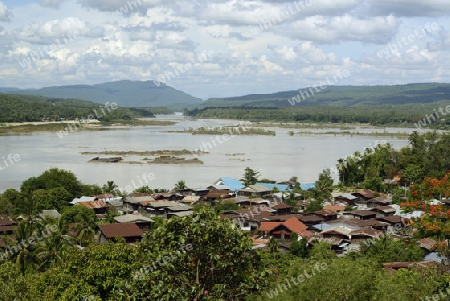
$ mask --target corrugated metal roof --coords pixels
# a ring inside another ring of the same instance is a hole
[[[215,184],[219,184],[228,186],[230,190],[235,191],[236,191],[245,187],[239,180],[233,178],[227,177],[221,177],[217,183]]]
[[[140,214],[126,214],[128,215],[123,215],[115,217],[114,220],[115,220],[119,223],[130,223],[149,222],[154,222],[153,220]]]
[[[116,224],[106,224],[100,225],[98,226],[102,232],[106,237],[106,238],[123,237],[140,237],[143,235],[144,231],[139,228],[135,223],[118,223]]]
[[[75,205],[79,205],[92,209],[96,209],[105,208],[109,206],[104,200],[95,200],[97,201],[79,202]]]

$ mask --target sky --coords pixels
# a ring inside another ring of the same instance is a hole
[[[121,80],[156,80],[200,98],[236,96],[248,94],[267,93],[326,85],[391,85],[424,82],[450,82],[450,0],[307,0],[295,1],[271,0],[84,0],[0,0],[0,87],[35,88],[50,86],[99,83]]]

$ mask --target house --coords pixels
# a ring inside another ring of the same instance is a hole
[[[153,197],[148,194],[144,194],[142,195],[130,195],[123,199],[123,209],[125,212],[142,211],[142,207],[146,207],[143,204],[143,202],[147,202],[156,201]]]
[[[139,228],[143,230],[147,230],[150,229],[151,223],[155,222],[151,219],[140,214],[125,214],[127,215],[123,215],[115,217],[114,220],[119,223],[132,223],[136,224]]]
[[[352,231],[350,234],[351,243],[360,244],[360,243],[369,239],[375,239],[383,235],[385,233],[382,231],[367,227],[361,229]]]
[[[226,190],[230,193],[232,192],[227,185],[213,185],[206,187],[210,190]]]
[[[435,248],[436,250],[437,241],[433,239],[429,238],[424,238],[418,241],[419,247],[426,251],[428,253],[432,252]]]
[[[290,206],[286,204],[279,204],[277,205],[272,207],[272,209],[276,210],[276,214],[279,215],[291,214],[292,206]]]
[[[178,201],[184,198],[185,197],[181,194],[172,192],[165,192],[163,193],[157,193],[151,194],[154,200],[163,200],[174,201]]]
[[[314,189],[316,185],[314,184],[316,183],[301,183],[300,186],[301,190],[308,191],[306,190]]]
[[[191,210],[186,210],[188,211],[172,211],[167,213],[167,218],[178,217],[185,217],[193,214],[195,212]]]
[[[216,202],[218,198],[223,199],[230,198],[232,197],[232,193],[230,193],[230,190],[210,190],[206,195],[201,198],[201,200],[212,203],[212,202]]]
[[[86,207],[94,210],[95,214],[105,214],[109,206],[105,201],[101,200],[94,200],[96,201],[91,201],[79,202],[75,204],[78,205]]]
[[[321,210],[310,213],[316,216],[321,217],[326,221],[334,220],[337,219],[338,215],[335,211],[327,210]]]
[[[391,204],[392,202],[392,200],[384,196],[380,196],[380,197],[373,198],[367,201],[367,206],[370,208],[385,206],[387,206]]]
[[[284,184],[264,183],[266,182],[257,182],[256,185],[260,185],[265,187],[271,191],[272,191],[276,188],[277,191],[278,189],[278,192],[288,192],[286,191],[290,190],[290,185]]]
[[[242,198],[238,197],[238,199],[234,199],[236,204],[241,207],[257,206],[261,206],[263,205],[269,207],[270,205],[270,201],[259,198],[250,199],[246,198]]]
[[[50,217],[56,219],[60,218],[61,216],[61,214],[56,210],[42,210],[42,212],[38,215],[43,219],[47,217]]]
[[[238,190],[237,195],[241,196],[252,197],[263,197],[263,196],[271,193],[273,191],[262,185],[254,184],[256,185],[250,185],[244,188]]]
[[[337,227],[330,229],[322,231],[320,234],[323,238],[330,238],[342,240],[350,240],[350,235],[352,231],[353,230],[344,226],[337,226]]]
[[[378,193],[372,190],[368,189],[363,189],[358,191],[350,194],[354,195],[353,196],[357,197],[356,203],[362,204],[366,204],[368,200],[369,200],[379,195]]]
[[[355,196],[349,193],[343,193],[345,194],[341,194],[335,197],[334,198],[334,204],[339,204],[343,203],[344,204],[347,206],[354,206],[358,198]]]
[[[97,195],[92,196],[98,200],[102,200],[106,202],[119,198],[119,199],[122,197],[116,197],[112,194],[101,194]]]
[[[201,197],[196,195],[187,195],[179,202],[185,204],[190,205],[194,204],[199,201]]]
[[[73,205],[74,205],[80,202],[86,202],[98,200],[98,198],[89,196],[83,196],[79,198],[75,198],[69,203]]]
[[[185,205],[175,205],[177,206],[173,206],[167,207],[167,218],[170,218],[174,216],[182,217],[187,216],[193,214],[193,207]]]
[[[323,207],[324,210],[333,211],[339,214],[343,212],[345,210],[345,206],[333,205],[328,205]]]
[[[113,239],[117,237],[121,237],[125,239],[126,243],[134,243],[140,241],[144,233],[143,229],[140,229],[138,225],[134,223],[117,223],[113,224],[106,224],[98,225],[99,233],[98,232],[99,238],[99,242],[103,244],[107,243],[108,241]]]
[[[10,236],[14,235],[14,232],[17,227],[18,223],[16,221],[9,217],[0,217],[0,238],[5,235]]]
[[[376,213],[372,211],[368,210],[356,210],[350,212],[349,215],[353,216],[353,218],[364,220],[373,219],[371,218],[376,218]]]
[[[180,203],[173,201],[156,201],[152,202],[147,203],[145,208],[147,212],[146,215],[150,216],[148,217],[159,216],[165,218],[167,218],[167,214],[169,206],[170,207],[174,207],[180,205]]]
[[[376,216],[377,218],[391,216],[395,215],[396,209],[390,206],[380,206],[372,209],[370,210],[376,213]]]
[[[265,236],[272,236],[278,239],[285,240],[290,239],[290,233],[293,232],[297,233],[300,237],[311,237],[313,234],[309,231],[307,231],[307,226],[294,217],[293,217],[283,222],[261,222],[259,229],[259,231],[263,232]]]
[[[224,185],[228,187],[227,189],[233,192],[235,192],[245,187],[239,180],[227,177],[222,177],[213,184],[215,185]]]
[[[309,226],[316,225],[314,224],[319,224],[325,221],[325,220],[326,219],[321,216],[313,215],[308,215],[300,214],[299,216],[298,214],[298,219],[303,223]]]
[[[238,211],[232,210],[228,210],[230,211],[224,211],[220,216],[221,219],[228,218],[228,219],[232,219],[239,228],[244,231],[253,231],[257,230],[260,224],[260,220],[264,219],[262,217],[257,219],[252,217],[249,215],[247,210],[244,210],[248,213],[244,214],[241,213],[241,215]],[[241,211],[243,210],[238,210]]]

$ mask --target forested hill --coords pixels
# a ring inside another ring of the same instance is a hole
[[[186,106],[200,104],[202,100],[175,89],[162,83],[156,84],[152,81],[134,81],[125,80],[93,85],[74,85],[47,87],[35,90],[31,89],[23,90],[11,88],[0,88],[0,92],[9,93],[41,96],[66,99],[80,99],[102,104],[109,102],[115,102],[121,107],[161,107],[182,108]]]
[[[86,117],[92,114],[94,109],[97,109],[100,113],[99,104],[88,101],[77,100],[73,99],[57,99],[45,97],[10,94],[0,94],[0,122],[21,122],[40,121],[43,119],[58,120],[61,118],[68,120],[72,120],[76,118]],[[161,113],[162,108],[125,108],[119,107],[104,116],[102,120],[106,121],[114,119],[130,119],[138,117],[154,117],[154,113]]]
[[[228,98],[215,98],[209,99],[200,107],[237,107],[241,106],[252,107],[289,107],[293,104],[297,106],[327,105],[338,106],[379,105],[393,105],[423,103],[423,104],[436,102],[450,100],[450,84],[430,83],[422,83],[420,84],[414,84],[387,86],[386,85],[372,86],[329,86],[322,90],[317,87],[318,92],[312,88],[307,87],[296,90],[279,92],[271,94],[254,94]],[[303,93],[303,98],[300,94],[301,90]]]

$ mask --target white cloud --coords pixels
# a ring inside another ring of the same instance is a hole
[[[12,17],[12,13],[11,12],[6,5],[2,2],[0,2],[0,21],[10,21],[11,17]]]
[[[316,83],[340,70],[349,69],[351,76],[338,84],[363,84],[398,83],[450,80],[450,71],[443,67],[450,64],[450,36],[447,31],[450,26],[448,0],[412,1],[364,0],[312,0],[311,5],[297,10],[298,0],[178,0],[174,1],[116,0],[33,0],[33,4],[12,4],[7,7],[0,1],[0,21],[8,21],[0,24],[0,73],[9,75],[1,78],[0,86],[16,86],[21,87],[104,82],[117,79],[150,80],[177,66],[183,66],[204,51],[214,51],[215,57],[168,83],[195,96],[229,96],[250,93],[264,93],[296,89]],[[389,58],[380,59],[376,53],[407,36],[428,22],[438,24],[440,28],[430,35],[393,52]],[[34,52],[39,51],[74,32],[79,34],[80,38],[44,56],[28,68],[21,68],[19,62]],[[273,25],[261,32],[255,31],[261,23],[271,18],[279,18]],[[117,9],[128,8],[128,13],[117,14]]]
[[[66,0],[40,0],[40,4],[45,7],[50,7],[55,8],[59,7],[62,2]]]

